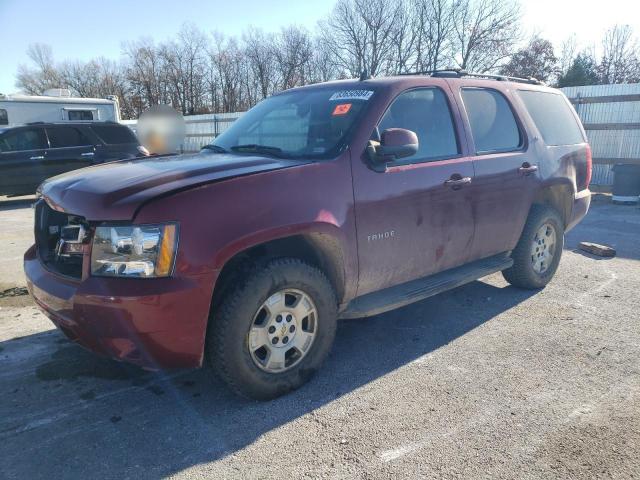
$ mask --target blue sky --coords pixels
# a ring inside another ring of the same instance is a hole
[[[150,36],[160,41],[173,36],[184,22],[192,22],[204,31],[220,31],[227,34],[239,34],[250,24],[274,32],[284,25],[297,24],[313,29],[318,20],[330,12],[335,0],[150,0],[0,0],[0,93],[15,92],[15,73],[19,63],[27,63],[26,50],[30,43],[39,42],[51,44],[56,60],[73,59],[86,59],[101,56],[117,59],[120,55],[122,43],[143,36]]]
[[[92,0],[0,0],[0,93],[15,92],[15,73],[19,64],[28,62],[25,53],[29,43],[40,42],[51,44],[56,60],[73,59],[86,60],[93,57],[102,56],[118,59],[124,42],[147,35],[161,41],[176,34],[183,22],[192,22],[205,31],[219,31],[232,35],[239,35],[249,25],[276,32],[283,25],[298,24],[313,29],[318,21],[332,10],[335,0],[109,0],[96,1]],[[557,44],[573,32],[584,46],[596,44],[606,28],[615,23],[630,23],[640,35],[640,0],[522,0],[523,24],[526,34],[537,32]]]

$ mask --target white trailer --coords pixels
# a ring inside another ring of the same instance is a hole
[[[35,122],[94,121],[106,121],[119,122],[120,118],[118,102],[116,96],[109,96],[104,99],[71,97],[69,90],[61,89],[46,90],[42,96],[11,95],[0,95],[0,126],[12,126]]]

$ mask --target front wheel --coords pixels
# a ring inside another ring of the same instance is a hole
[[[554,275],[558,267],[564,244],[564,225],[558,213],[550,207],[538,205],[534,205],[531,210],[520,239],[512,253],[514,262],[513,266],[502,272],[505,279],[511,284],[520,288],[533,289],[540,289],[547,285]]]
[[[236,393],[246,397],[264,400],[274,398],[297,388],[306,382],[319,367],[329,352],[335,336],[337,317],[337,302],[332,286],[326,277],[319,269],[300,260],[284,258],[271,261],[263,267],[252,272],[227,294],[219,308],[215,309],[207,335],[207,346],[208,356],[215,371]]]

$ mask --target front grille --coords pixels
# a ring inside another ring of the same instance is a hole
[[[88,235],[89,229],[84,218],[54,210],[42,199],[35,204],[35,237],[38,254],[41,261],[48,269],[62,275],[78,279],[82,278],[82,271],[84,254],[87,250]]]

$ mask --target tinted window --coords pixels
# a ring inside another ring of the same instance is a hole
[[[401,128],[411,130],[417,134],[419,143],[419,149],[416,155],[401,160],[401,163],[413,163],[426,160],[454,156],[459,153],[452,117],[446,97],[442,91],[436,88],[410,90],[403,93],[394,100],[382,119],[378,127],[381,133],[385,130],[391,128]]]
[[[137,143],[137,140],[133,132],[127,127],[112,125],[95,125],[91,127],[93,130],[102,141],[107,144],[124,144]]]
[[[516,150],[521,146],[522,142],[521,136],[511,108],[503,95],[495,90],[476,88],[464,88],[462,92],[463,101],[467,112],[477,153],[481,153]]]
[[[0,109],[0,125],[8,125],[8,115],[6,109]]]
[[[21,130],[13,131],[7,133],[0,138],[0,151],[5,152],[22,151],[42,149],[46,148],[46,140],[42,129],[22,129]]]
[[[93,112],[89,110],[68,110],[68,121],[89,121],[94,120]]]
[[[80,146],[90,145],[92,143],[79,129],[71,127],[58,127],[47,129],[47,134],[52,148],[58,148]]]
[[[521,90],[518,94],[524,103],[528,111],[547,145],[569,145],[581,143],[585,141],[579,126],[571,109],[563,95],[546,92],[530,91]]]

